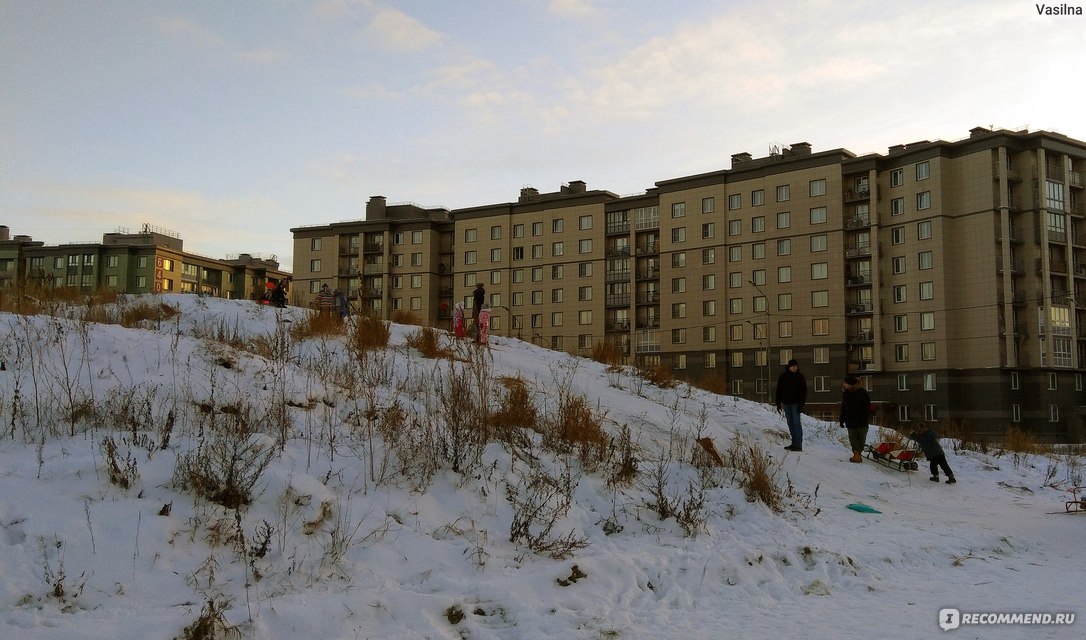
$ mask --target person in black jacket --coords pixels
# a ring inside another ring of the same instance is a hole
[[[485,289],[483,283],[478,282],[473,293],[473,325],[476,339],[478,339],[479,331],[479,315],[485,301]]]
[[[849,461],[855,463],[860,463],[863,459],[861,455],[865,445],[868,433],[871,411],[871,404],[870,397],[861,380],[855,376],[849,375],[844,378],[842,385],[842,397],[840,409],[839,420],[841,426],[847,428],[849,443],[853,454]]]
[[[930,464],[931,475],[930,481],[939,482],[939,470],[941,467],[947,477],[946,483],[951,484],[956,483],[955,477],[947,462],[945,453],[939,442],[939,435],[931,427],[921,424],[916,431],[912,432],[909,437],[919,444]]]
[[[803,432],[801,422],[802,411],[806,401],[807,387],[804,375],[799,372],[799,365],[795,359],[791,359],[777,380],[775,399],[777,410],[784,413],[788,426],[791,439],[790,445],[784,448],[790,451],[802,451]]]

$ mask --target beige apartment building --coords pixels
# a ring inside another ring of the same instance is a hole
[[[898,426],[922,420],[995,436],[1013,425],[1052,441],[1084,440],[1086,344],[1086,232],[1083,202],[1086,143],[1053,132],[974,129],[961,141],[925,141],[893,146],[887,153],[858,156],[844,149],[816,152],[803,142],[756,159],[746,152],[732,155],[730,169],[660,181],[641,195],[621,197],[574,180],[551,194],[525,187],[516,201],[449,211],[370,199],[365,220],[294,228],[297,290],[314,295],[324,281],[347,291],[361,309],[385,318],[409,310],[427,324],[446,328],[453,304],[469,302],[477,281],[483,283],[493,310],[491,332],[583,355],[599,342],[614,344],[630,364],[668,366],[685,378],[718,377],[732,395],[771,403],[777,375],[791,357],[799,360],[810,389],[807,413],[834,417],[843,375],[863,376],[879,408],[879,423]]]

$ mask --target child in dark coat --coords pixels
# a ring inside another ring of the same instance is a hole
[[[939,468],[947,475],[946,483],[951,484],[956,483],[955,477],[947,462],[944,450],[939,443],[939,435],[930,427],[922,424],[917,430],[910,434],[910,438],[919,444],[930,464],[931,475],[930,480],[934,482],[939,482]]]

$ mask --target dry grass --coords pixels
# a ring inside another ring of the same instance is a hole
[[[877,443],[889,443],[893,445],[895,449],[902,448],[905,441],[905,434],[890,428],[880,426],[877,431]]]
[[[754,502],[759,501],[775,512],[782,512],[784,493],[777,481],[777,475],[779,468],[771,455],[756,444],[747,445],[738,434],[733,439],[728,450],[724,455],[725,465],[737,471],[741,476],[740,483],[749,501]]]
[[[359,354],[370,350],[381,349],[388,346],[391,336],[391,330],[389,324],[372,316],[360,315],[355,317],[354,326],[348,338],[348,343],[354,353]]]
[[[422,317],[414,312],[405,310],[395,310],[391,317],[391,321],[400,324],[420,326],[424,324]]]
[[[710,373],[706,373],[697,377],[690,381],[691,386],[713,393],[720,395],[725,395],[728,393],[727,388],[727,381],[723,375],[714,375]]]
[[[310,310],[302,317],[296,320],[291,324],[290,333],[291,338],[295,340],[303,340],[311,337],[341,335],[345,332],[345,326],[341,319],[336,314],[328,314]]]
[[[651,383],[661,388],[669,388],[675,385],[675,377],[670,365],[662,363],[654,368],[640,368],[639,372],[641,376]]]
[[[495,435],[501,440],[507,442],[512,440],[518,429],[526,428],[533,430],[538,430],[540,419],[525,382],[521,377],[503,377],[498,380],[506,390],[498,408],[492,417],[490,423],[496,431]]]
[[[1016,426],[1011,426],[1006,432],[1004,438],[1002,447],[1003,451],[1022,454],[1032,454],[1053,453],[1053,446],[1037,442],[1036,438],[1033,434],[1023,430]]]
[[[590,357],[595,361],[610,366],[616,366],[621,360],[621,354],[616,344],[604,342],[598,342],[593,345]]]
[[[417,350],[423,357],[431,359],[448,357],[452,354],[448,349],[442,346],[439,332],[430,327],[421,327],[418,331],[408,336],[406,340],[407,345]]]

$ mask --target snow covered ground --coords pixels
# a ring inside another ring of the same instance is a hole
[[[189,296],[164,296],[161,301],[181,312],[139,328],[0,314],[0,434],[0,638],[113,640],[200,637],[194,624],[211,601],[225,623],[213,637],[287,640],[298,638],[508,639],[567,638],[642,640],[662,638],[1082,638],[1086,515],[1058,515],[1081,473],[1079,457],[962,452],[943,441],[959,484],[929,483],[926,468],[905,474],[872,463],[848,464],[843,429],[805,417],[805,450],[789,454],[783,420],[766,406],[679,386],[663,390],[631,374],[496,335],[483,353],[466,344],[453,347],[465,361],[424,359],[404,342],[418,327],[392,325],[392,342],[359,376],[343,338],[290,340],[280,319],[300,320],[303,311]],[[639,472],[629,483],[608,482],[607,469],[585,470],[541,446],[536,435],[518,452],[493,442],[461,473],[444,464],[429,477],[398,478],[380,469],[391,460],[372,431],[376,407],[405,406],[405,429],[430,430],[443,419],[433,390],[448,387],[450,366],[473,382],[472,367],[486,367],[492,380],[521,376],[542,416],[553,416],[563,394],[581,394],[613,437],[628,427]],[[251,416],[265,434],[248,439],[252,451],[272,456],[255,484],[253,502],[237,511],[197,498],[177,480],[194,451],[210,442],[212,426],[246,411],[246,399],[267,413]],[[570,473],[570,506],[549,534],[585,545],[559,560],[510,541],[512,521],[524,511],[509,496],[531,496],[528,478],[560,485],[563,471]],[[694,439],[705,435],[723,452],[736,443],[770,453],[785,508],[780,513],[747,498],[735,471],[691,467]],[[947,607],[970,613],[1076,614],[1072,625],[967,625],[943,631],[938,613]],[[687,513],[704,518],[694,536],[652,506],[661,479],[663,496],[704,499]],[[114,475],[132,481],[127,489],[111,481],[106,439],[116,444]],[[879,514],[848,510],[852,502],[871,505]],[[237,347],[261,343],[270,358]]]

